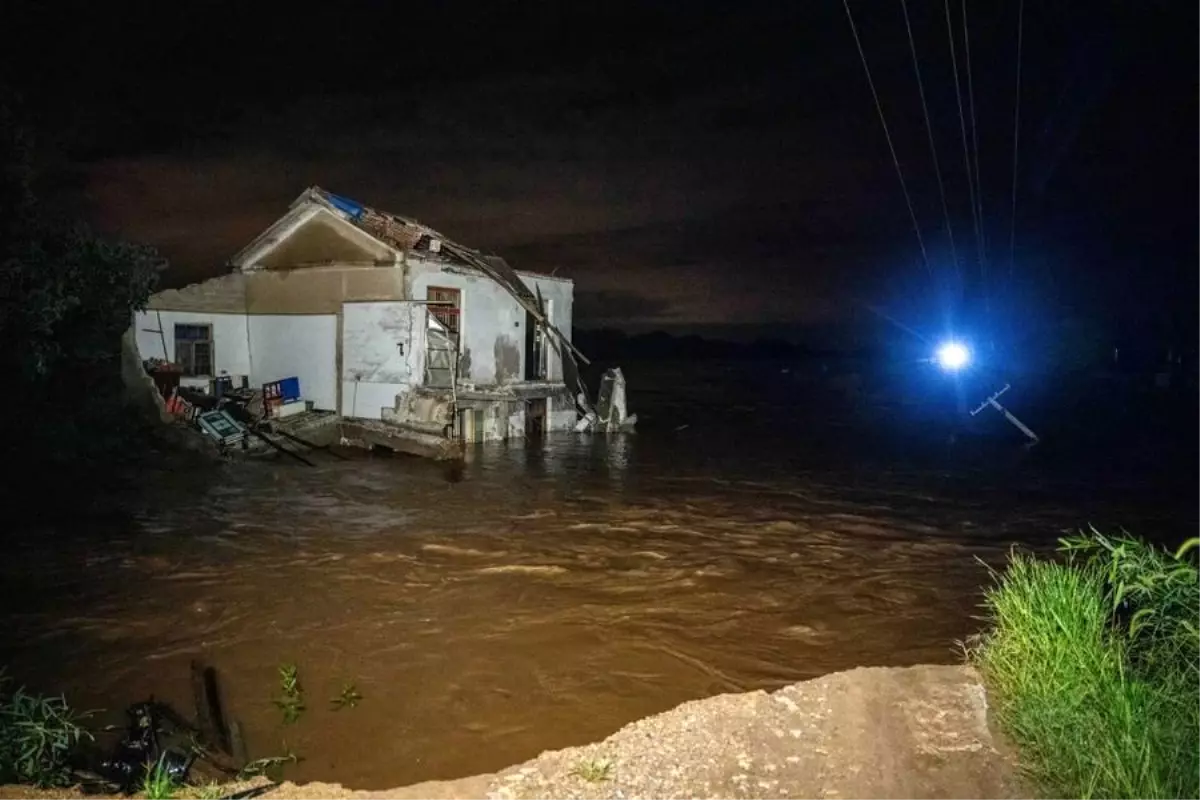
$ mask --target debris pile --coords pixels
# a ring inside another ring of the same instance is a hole
[[[616,367],[606,371],[602,378],[597,403],[594,409],[587,405],[586,395],[581,392],[577,398],[577,402],[581,408],[582,416],[574,429],[578,432],[585,432],[589,431],[611,433],[624,432],[632,432],[637,422],[637,414],[628,415],[626,399],[626,380],[620,368]]]

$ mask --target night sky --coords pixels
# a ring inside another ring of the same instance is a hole
[[[851,5],[916,207],[931,264],[924,265],[841,0],[717,3],[237,3],[94,4],[84,11],[32,3],[6,13],[38,53],[8,64],[36,128],[44,198],[110,232],[156,245],[173,263],[170,285],[208,277],[312,183],[424,222],[464,243],[501,253],[516,267],[564,273],[576,280],[578,325],[712,331],[721,326],[786,325],[793,330],[854,328],[879,311],[915,327],[929,327],[950,298],[1048,317],[1083,313],[1151,335],[1173,325],[1194,339],[1197,291],[1197,3],[1026,0],[1015,260],[1008,261],[1018,0],[971,0],[967,3],[988,281],[980,281],[943,0],[907,0],[949,202],[962,284],[956,282],[899,0],[854,0]],[[952,0],[960,81],[967,102],[961,1]]]

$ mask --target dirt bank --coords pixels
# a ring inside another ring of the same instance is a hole
[[[683,704],[668,712],[631,723],[601,743],[545,753],[532,760],[497,773],[450,781],[425,783],[386,792],[355,792],[330,784],[282,785],[263,796],[281,798],[369,797],[426,798],[647,798],[908,797],[1003,798],[1024,796],[1016,782],[1013,764],[989,729],[986,694],[970,667],[918,666],[904,669],[874,668],[837,673],[775,691],[725,695]]]

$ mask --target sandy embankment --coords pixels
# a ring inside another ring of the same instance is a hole
[[[973,669],[957,666],[918,666],[907,668],[859,668],[788,686],[775,692],[729,694],[686,703],[664,713],[631,723],[600,743],[550,752],[499,772],[446,781],[435,781],[384,791],[353,791],[336,784],[279,784],[256,796],[271,798],[479,798],[751,798],[808,797],[1007,798],[1023,796],[1011,756],[989,727],[986,693]],[[0,787],[0,797],[62,797],[64,793],[44,793],[24,787]]]

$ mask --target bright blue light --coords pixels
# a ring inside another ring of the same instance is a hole
[[[956,341],[949,341],[942,344],[936,351],[935,358],[941,368],[948,371],[958,371],[967,365],[970,360],[970,350],[963,344]]]

